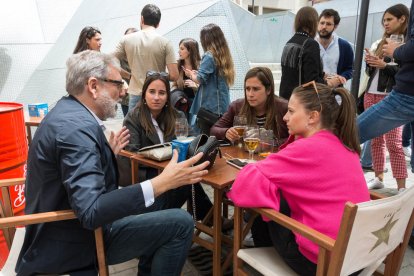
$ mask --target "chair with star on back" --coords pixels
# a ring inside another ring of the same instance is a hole
[[[346,202],[338,235],[335,240],[295,220],[272,209],[258,208],[253,209],[258,213],[265,216],[279,224],[284,226],[314,242],[319,246],[319,251],[317,267],[317,275],[349,275],[355,272],[362,270],[359,275],[398,275],[404,255],[414,223],[414,215],[413,211],[414,203],[414,186],[399,194],[391,197],[374,200],[357,204]],[[243,261],[264,275],[296,275],[284,262],[273,247],[268,247],[244,249],[240,249],[241,242],[241,208],[235,207],[235,234],[234,252],[238,252],[234,257],[235,275],[246,275]],[[381,267],[384,262],[385,266]]]
[[[0,227],[3,231],[6,242],[10,251],[7,261],[3,268],[0,272],[0,276],[3,275],[8,276],[15,275],[14,269],[23,243],[25,232],[25,227],[19,227],[33,224],[45,223],[64,220],[78,219],[72,210],[64,210],[26,215],[18,216],[14,216],[11,207],[11,201],[8,188],[15,185],[20,185],[25,183],[25,178],[17,178],[13,179],[0,180],[0,187],[2,194],[0,205]],[[108,276],[108,268],[106,265],[102,227],[95,229],[95,235],[97,255],[100,276]]]

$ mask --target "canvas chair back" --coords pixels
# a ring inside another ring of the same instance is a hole
[[[397,195],[382,199],[357,204],[358,208],[356,214],[345,255],[340,275],[348,275],[361,269],[365,268],[361,275],[371,275],[391,252],[395,250],[402,242],[406,232],[412,232],[408,227],[413,213],[414,201],[414,186]]]

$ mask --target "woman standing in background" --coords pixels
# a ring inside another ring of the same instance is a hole
[[[198,71],[185,69],[186,76],[196,83],[200,85],[198,91],[195,96],[190,112],[191,119],[190,120],[191,126],[195,126],[197,113],[201,107],[217,114],[223,114],[227,109],[230,103],[229,86],[234,85],[235,74],[233,60],[226,40],[223,32],[220,27],[212,23],[202,27],[200,34],[200,39],[204,52],[201,62],[200,67]]]
[[[395,84],[395,76],[399,68],[398,64],[390,64],[390,58],[384,57],[382,51],[383,45],[387,44],[387,40],[393,34],[405,35],[407,29],[409,14],[408,8],[402,4],[398,4],[388,8],[383,15],[382,24],[385,29],[382,40],[377,41],[371,46],[371,50],[366,49],[366,53],[367,73],[369,77],[367,88],[364,98],[364,108],[367,109],[384,99],[392,89]],[[402,137],[402,128],[398,127],[382,135],[371,140],[371,151],[373,159],[373,167],[375,174],[375,178],[369,180],[367,184],[369,189],[383,188],[384,169],[386,158],[385,145],[389,152],[392,171],[397,183],[398,189],[404,189],[407,176],[407,169],[401,141]]]
[[[100,51],[100,50],[102,43],[102,38],[100,30],[94,27],[88,26],[84,28],[83,28],[80,34],[75,48],[73,52],[73,54],[86,50],[91,50]]]
[[[294,27],[295,33],[291,39],[285,44],[282,54],[281,61],[282,73],[280,85],[280,96],[288,100],[290,97],[294,88],[304,83],[307,83],[311,81],[331,85],[331,80],[324,80],[323,64],[322,64],[320,56],[320,51],[318,42],[314,40],[317,30],[318,22],[319,20],[317,11],[312,7],[303,7],[297,12],[294,22]]]
[[[172,104],[179,110],[184,112],[188,116],[189,111],[190,109],[199,85],[194,82],[185,74],[184,70],[198,70],[200,63],[201,58],[200,56],[198,42],[191,38],[183,38],[179,43],[179,49],[178,53],[179,55],[178,66],[179,76],[177,81],[173,82],[171,96]]]

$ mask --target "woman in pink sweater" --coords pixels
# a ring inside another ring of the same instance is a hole
[[[284,117],[288,127],[290,136],[279,152],[271,155],[264,160],[247,166],[241,170],[228,195],[238,207],[261,207],[272,208],[288,215],[300,222],[333,238],[337,236],[344,206],[347,201],[357,203],[369,200],[369,193],[359,161],[360,147],[356,130],[355,103],[349,92],[342,88],[332,89],[325,85],[312,82],[295,89],[289,101],[288,111]],[[290,267],[301,275],[315,275],[318,250],[317,245],[301,236],[273,222],[266,223],[258,217],[252,229],[255,246],[274,246]]]

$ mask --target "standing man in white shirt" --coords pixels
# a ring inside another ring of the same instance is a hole
[[[169,40],[156,32],[161,20],[161,11],[155,4],[146,4],[141,12],[140,31],[130,34],[124,36],[116,47],[114,54],[119,60],[127,60],[131,70],[131,77],[128,92],[130,97],[129,102],[129,111],[131,111],[141,99],[143,85],[148,71],[164,72],[168,68],[169,78],[170,82],[178,79],[178,71],[177,62],[173,46]]]
[[[324,9],[319,17],[318,30],[318,34],[315,40],[319,43],[320,49],[320,54],[323,64],[323,69],[325,73],[325,78],[334,78],[336,86],[346,83],[346,81],[352,77],[352,71],[353,67],[354,55],[352,48],[349,42],[341,38],[334,32],[338,26],[340,21],[340,17],[337,11],[332,9]]]

